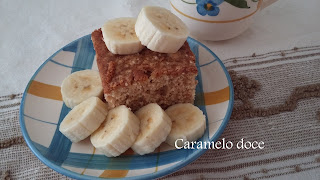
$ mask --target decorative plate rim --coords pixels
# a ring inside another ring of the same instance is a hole
[[[36,157],[43,163],[52,169],[59,173],[75,179],[106,179],[108,178],[103,178],[87,175],[82,175],[73,171],[64,168],[53,163],[41,154],[35,146],[30,138],[25,125],[24,114],[24,105],[27,92],[32,81],[43,67],[47,64],[49,60],[57,54],[65,47],[79,40],[89,35],[87,35],[73,41],[66,45],[61,48],[52,55],[45,61],[43,62],[33,75],[29,81],[24,91],[23,96],[21,101],[19,117],[21,131],[24,138],[28,146]],[[216,58],[224,72],[227,78],[229,87],[229,101],[227,111],[225,116],[220,125],[218,129],[215,133],[210,141],[216,141],[220,136],[226,127],[231,116],[232,111],[234,102],[234,91],[232,82],[229,74],[226,68],[223,63],[210,49],[200,42],[188,36],[188,41],[194,42],[198,44],[207,50],[212,56]],[[122,179],[145,179],[158,178],[175,172],[194,161],[207,151],[207,149],[198,149],[193,155],[181,161],[173,166],[173,168],[160,170],[154,173],[129,177],[125,177]]]

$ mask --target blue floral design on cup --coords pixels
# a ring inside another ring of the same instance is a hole
[[[199,14],[203,16],[207,15],[212,16],[217,16],[219,14],[220,10],[220,8],[218,6],[225,0],[196,0],[197,7],[197,11]]]

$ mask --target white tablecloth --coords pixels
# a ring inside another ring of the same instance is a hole
[[[25,1],[21,0],[2,0],[0,3],[0,27],[1,31],[0,36],[0,76],[1,78],[0,95],[6,95],[12,93],[19,93],[23,91],[32,75],[43,62],[55,52],[65,45],[74,40],[90,33],[95,29],[99,28],[107,20],[112,18],[128,16],[137,16],[139,9],[145,5],[157,5],[169,8],[169,4],[168,0],[119,0],[115,1],[107,0],[85,1],[83,0],[79,1],[73,0],[69,1],[57,0],[44,1],[36,0]],[[203,42],[210,48],[223,60],[228,58],[249,55],[254,53],[258,54],[275,50],[289,49],[295,47],[318,45],[320,40],[320,23],[319,19],[320,15],[320,0],[314,0],[305,1],[297,0],[279,0],[278,2],[263,10],[250,29],[241,35],[234,39],[218,42]]]
[[[249,109],[247,114],[240,114],[247,109],[241,109],[241,102],[236,101],[233,116],[222,137],[231,138],[245,137],[254,140],[258,138],[262,139],[271,146],[264,151],[241,152],[235,151],[209,151],[194,163],[167,177],[184,179],[205,178],[255,178],[262,179],[267,178],[280,179],[319,179],[320,146],[319,135],[320,126],[316,117],[316,112],[320,110],[319,98],[320,90],[315,88],[303,95],[312,97],[295,107],[283,112],[268,116],[258,113],[260,107],[271,108],[285,103],[286,99],[295,88],[301,86],[308,89],[309,85],[320,86],[320,22],[320,0],[303,1],[299,0],[280,0],[263,11],[250,29],[241,35],[231,40],[216,42],[203,41],[203,43],[216,53],[225,64],[229,70],[235,70],[239,76],[233,76],[234,83],[238,85],[234,90],[248,93],[258,91],[252,102],[253,110]],[[18,121],[19,103],[21,96],[30,78],[41,64],[50,56],[65,45],[72,41],[90,33],[101,26],[107,20],[112,18],[137,15],[141,7],[148,5],[157,5],[169,8],[169,2],[165,0],[119,0],[73,1],[52,0],[46,1],[0,0],[0,7],[0,114],[0,137],[1,149],[0,172],[10,170],[12,178],[58,179],[65,177],[51,170],[37,160],[25,145],[21,145],[21,134]],[[240,84],[247,82],[247,78],[259,81],[261,85],[261,89],[251,86],[247,87]],[[9,94],[18,94],[15,98]],[[11,143],[3,143],[13,139]],[[250,57],[254,52],[256,57]],[[295,46],[299,49],[292,50]]]

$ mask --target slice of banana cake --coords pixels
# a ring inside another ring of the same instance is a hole
[[[195,57],[190,48],[187,42],[175,53],[158,53],[145,48],[138,53],[126,55],[117,55],[110,52],[104,43],[101,28],[92,32],[92,40],[96,54],[98,67],[104,90],[104,95],[108,105],[111,108],[121,105],[125,105],[135,111],[146,104],[153,103],[157,103],[164,109],[171,105],[179,103],[193,103],[195,95],[197,69],[195,63]]]

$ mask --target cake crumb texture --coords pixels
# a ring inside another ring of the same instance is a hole
[[[97,29],[92,34],[92,39],[97,58],[97,63],[104,90],[105,98],[110,108],[121,105],[125,105],[129,107],[134,111],[149,103],[157,103],[164,109],[171,105],[178,103],[193,103],[195,93],[197,69],[195,65],[195,57],[191,51],[187,42],[185,42],[178,52],[169,54],[154,52],[146,48],[144,48],[141,52],[128,55],[120,55],[112,54],[107,48],[103,40],[101,29]]]

